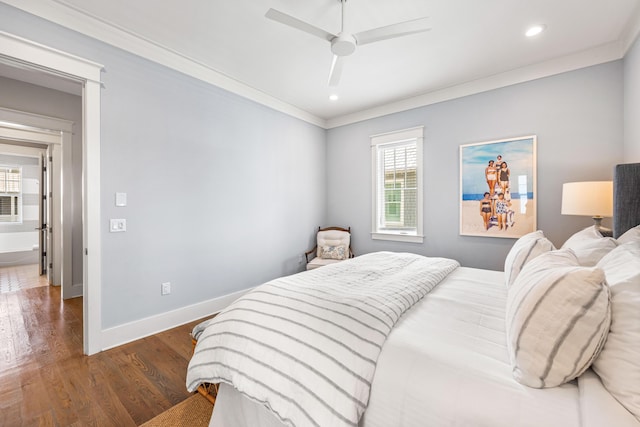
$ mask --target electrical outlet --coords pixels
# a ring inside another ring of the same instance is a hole
[[[170,282],[166,282],[161,284],[161,295],[167,295],[171,293],[171,284]]]
[[[110,219],[110,232],[114,233],[115,232],[125,232],[126,230],[126,219]]]

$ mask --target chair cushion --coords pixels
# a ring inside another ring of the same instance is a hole
[[[350,247],[350,233],[338,230],[326,230],[317,232],[317,258],[330,258],[336,256],[330,252],[325,254],[323,250],[324,247],[337,247],[342,246],[346,249],[343,254],[345,254],[343,259],[347,259],[349,256],[348,248]]]
[[[342,261],[343,260],[329,259],[324,259],[319,257],[315,257],[308,263],[306,269],[310,270],[327,265],[335,263]]]

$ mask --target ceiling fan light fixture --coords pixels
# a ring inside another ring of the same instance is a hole
[[[335,55],[340,56],[346,56],[350,55],[355,51],[356,45],[356,40],[353,35],[345,33],[340,33],[335,38],[331,40],[331,50]]]
[[[547,27],[543,24],[537,24],[528,28],[525,34],[528,37],[533,37],[542,33],[546,28]]]
[[[336,94],[330,94],[329,96],[329,100],[333,101],[337,101],[339,98],[340,97]]]

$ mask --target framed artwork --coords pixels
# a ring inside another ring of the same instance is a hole
[[[536,186],[536,147],[537,139],[535,135],[463,145],[460,146],[460,235],[508,238],[517,238],[536,230],[537,191]]]

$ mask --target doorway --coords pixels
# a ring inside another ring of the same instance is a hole
[[[42,159],[47,149],[46,145],[31,143],[16,144],[9,141],[0,140],[0,293],[4,293],[49,284],[47,262],[41,258],[40,254],[47,255],[39,239],[40,235],[45,239],[51,236],[41,232],[44,223],[41,213],[51,211],[47,201],[42,198],[43,193],[42,186],[48,187],[48,174],[42,175]],[[0,135],[4,132],[0,128]]]
[[[37,115],[4,108],[0,108],[0,153],[5,153],[5,163],[13,157],[15,164],[15,174],[18,178],[14,190],[18,214],[14,219],[13,228],[2,230],[4,235],[14,239],[3,239],[17,241],[13,248],[14,253],[22,254],[22,258],[28,258],[30,245],[37,249],[41,275],[45,274],[52,285],[61,286],[63,298],[68,299],[82,295],[82,279],[74,281],[73,274],[73,252],[72,233],[73,229],[82,230],[79,215],[75,222],[72,210],[73,203],[72,160],[71,134],[73,126],[72,122],[66,120]],[[75,250],[77,262],[82,262],[82,252],[80,246]]]
[[[83,242],[82,246],[83,258],[83,352],[88,355],[102,351],[101,302],[100,188],[100,107],[101,75],[102,65],[5,32],[0,32],[0,63],[20,69],[27,68],[68,80],[78,82],[82,85],[82,193]]]

